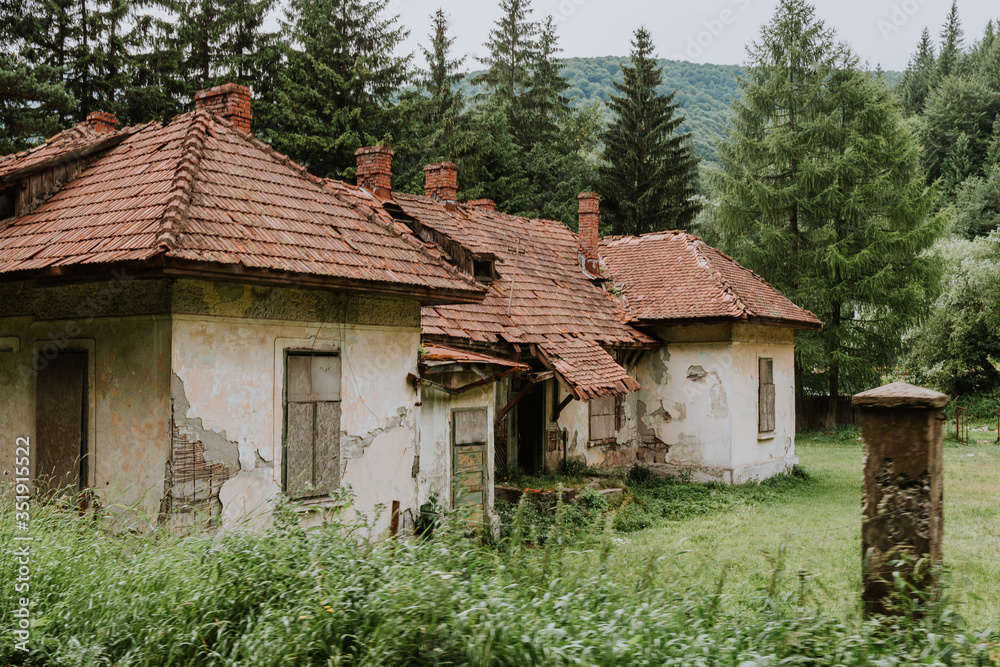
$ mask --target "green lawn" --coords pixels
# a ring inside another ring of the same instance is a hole
[[[663,556],[658,576],[700,582],[725,577],[722,590],[738,599],[752,599],[758,590],[770,586],[775,575],[785,580],[806,579],[808,594],[815,596],[830,610],[841,608],[850,616],[858,607],[860,584],[860,521],[863,448],[855,432],[838,435],[807,434],[797,439],[796,450],[812,481],[782,495],[778,500],[666,524],[616,539],[619,577],[631,577],[654,557]],[[959,612],[975,627],[1000,629],[1000,504],[1000,450],[995,443],[996,433],[972,432],[970,447],[959,447],[952,441],[945,441],[945,561],[951,569],[951,594]]]

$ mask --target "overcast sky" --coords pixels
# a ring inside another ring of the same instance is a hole
[[[778,1],[771,0],[533,0],[534,18],[539,21],[550,12],[557,21],[559,43],[565,57],[628,56],[632,31],[642,23],[650,30],[660,57],[702,63],[739,64],[745,61],[745,45],[758,36],[760,26],[769,20]],[[835,29],[839,38],[850,43],[861,59],[889,70],[904,70],[925,25],[937,39],[952,0],[815,0],[818,15]],[[481,54],[490,28],[499,15],[498,0],[393,0],[391,6],[411,32],[404,51],[416,51],[417,44],[428,44],[429,15],[441,6],[449,16],[457,54],[468,54],[467,68],[479,69],[473,57]],[[958,5],[967,44],[980,37],[988,19],[1000,17],[1000,4],[994,0],[960,0]]]

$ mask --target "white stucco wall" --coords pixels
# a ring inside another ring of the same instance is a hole
[[[644,355],[637,368],[636,376],[642,387],[636,397],[638,428],[641,437],[653,436],[668,446],[666,463],[684,467],[729,469],[732,459],[732,383],[733,355],[728,342],[679,342],[666,344]]]
[[[286,351],[339,351],[342,361],[341,394],[341,486],[349,485],[355,494],[354,508],[374,521],[376,535],[389,527],[391,501],[399,499],[403,513],[419,506],[418,487],[412,473],[417,440],[418,394],[406,378],[408,373],[415,373],[420,331],[415,327],[388,327],[329,323],[325,324],[176,314],[173,319],[172,367],[189,407],[185,419],[200,420],[200,428],[220,435],[231,447],[221,446],[207,458],[229,453],[225,464],[238,465],[238,473],[227,481],[219,495],[223,505],[223,528],[267,522],[266,513],[282,488],[281,467],[284,409],[284,360]]]
[[[564,408],[555,426],[566,431],[568,456],[599,466],[630,465],[635,462],[666,465],[669,470],[690,471],[694,479],[739,482],[765,478],[782,471],[798,461],[794,453],[794,332],[790,329],[771,326],[728,323],[664,327],[654,332],[665,342],[657,349],[646,352],[629,372],[639,381],[642,389],[625,397],[622,423],[614,444],[589,444],[589,405],[575,400]],[[776,395],[775,406],[776,426],[771,436],[758,435],[758,358],[772,357]],[[566,393],[561,388],[557,397],[553,392],[546,393],[547,415]]]
[[[732,426],[734,482],[765,478],[782,471],[798,461],[794,451],[795,433],[794,340],[794,331],[785,328],[744,325],[735,325],[733,331],[732,355],[733,359],[733,413]],[[771,436],[765,437],[758,434],[758,362],[759,358],[771,358],[773,362],[773,379],[775,386],[775,428]]]

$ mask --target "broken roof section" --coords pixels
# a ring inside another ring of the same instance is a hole
[[[414,296],[426,303],[480,301],[485,289],[447,263],[441,255],[390,218],[369,194],[357,190],[348,198],[295,163],[204,108],[175,117],[168,125],[150,124],[91,138],[89,129],[67,130],[32,152],[0,163],[0,173],[27,178],[28,159],[39,169],[62,156],[72,160],[78,148],[97,145],[102,151],[79,175],[51,192],[24,214],[0,222],[0,275],[123,262],[139,262],[148,267],[154,264],[169,275],[205,275],[223,278],[234,273],[246,278]]]
[[[739,320],[804,329],[820,329],[823,323],[810,312],[794,304],[759,276],[738,264],[731,258],[692,235],[681,231],[667,231],[638,236],[608,237],[600,240],[600,253],[602,261],[628,305],[629,321],[639,323],[676,324],[697,321]]]
[[[577,236],[562,223],[514,216],[495,212],[488,205],[444,203],[430,197],[393,193],[394,202],[409,217],[481,255],[494,257],[494,279],[482,303],[423,307],[421,320],[424,335],[474,346],[532,346],[533,352],[548,367],[571,395],[585,401],[598,397],[623,394],[640,387],[604,348],[644,348],[656,346],[656,340],[624,323],[625,314],[616,299],[589,280],[583,270]]]

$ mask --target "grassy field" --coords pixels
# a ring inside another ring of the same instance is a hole
[[[717,580],[725,574],[723,590],[740,600],[771,584],[774,577],[807,579],[809,592],[831,608],[840,607],[845,614],[853,614],[858,607],[861,557],[860,534],[862,465],[863,448],[854,429],[835,435],[808,433],[797,439],[796,450],[812,481],[783,494],[778,500],[666,524],[618,539],[618,562],[636,567],[660,555],[670,576],[697,582]],[[995,443],[996,433],[972,431],[969,447],[956,445],[953,432],[945,442],[945,533],[944,556],[950,571],[951,593],[956,608],[973,627],[1000,629],[1000,448]],[[631,566],[621,569],[621,576],[635,576]]]
[[[107,522],[45,505],[33,510],[29,616],[22,627],[22,604],[12,595],[0,596],[0,665],[88,667],[92,665],[140,666],[431,665],[733,665],[1000,665],[997,565],[1000,457],[994,444],[946,449],[946,556],[952,567],[953,604],[931,604],[921,616],[865,620],[858,606],[861,449],[854,432],[836,435],[800,438],[798,451],[811,479],[793,477],[738,489],[670,484],[638,490],[625,507],[645,502],[665,516],[686,516],[634,533],[612,531],[612,512],[583,525],[573,524],[564,505],[540,540],[524,503],[518,507],[509,538],[498,543],[470,538],[463,517],[451,516],[428,539],[368,540],[368,526],[344,513],[322,528],[303,529],[296,511],[282,505],[273,528],[261,533],[116,532]],[[18,532],[9,506],[0,498],[0,591],[12,591],[16,572],[12,558]],[[699,516],[679,512],[693,500],[701,507]],[[26,626],[27,640],[13,631]]]

